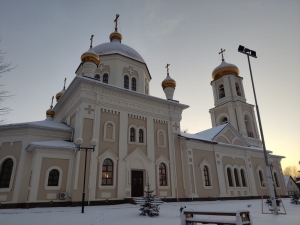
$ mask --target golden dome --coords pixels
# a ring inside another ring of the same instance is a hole
[[[111,43],[113,40],[118,40],[121,44],[122,39],[122,35],[116,31],[112,33],[111,33],[109,38],[110,38]]]
[[[57,101],[61,98],[65,91],[66,90],[63,90],[59,92],[56,94],[56,99]]]
[[[162,84],[162,88],[164,89],[168,87],[174,88],[175,90],[176,85],[176,81],[169,76],[169,73],[166,78],[163,80]]]
[[[52,117],[53,118],[55,114],[55,111],[51,108],[47,110],[46,113],[47,118],[48,117]]]
[[[238,67],[232,64],[226,63],[225,61],[221,61],[223,62],[217,67],[213,70],[212,75],[212,79],[214,80],[218,79],[223,76],[226,75],[232,74],[238,76],[239,76],[239,71]]]
[[[88,51],[82,54],[81,59],[82,63],[88,62],[92,62],[96,64],[98,67],[99,62],[100,64],[100,59],[98,55],[90,48]]]

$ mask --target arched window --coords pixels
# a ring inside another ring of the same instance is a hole
[[[126,74],[124,77],[124,87],[125,89],[129,89],[129,78]]]
[[[264,187],[264,182],[263,184],[264,180],[263,177],[262,172],[263,171],[259,170],[259,176],[261,187]]]
[[[163,163],[162,162],[159,166],[159,174],[160,186],[167,186],[167,178],[166,169],[166,165]]]
[[[109,84],[108,83],[108,74],[104,74],[103,77],[103,83]]]
[[[227,168],[227,171],[228,183],[230,187],[233,187],[232,177],[231,170],[230,168]]]
[[[60,175],[58,170],[57,169],[53,169],[49,172],[48,181],[48,186],[58,186],[59,184],[59,177]]]
[[[131,83],[131,87],[133,91],[136,91],[136,78],[132,78]]]
[[[158,130],[157,133],[157,143],[158,147],[162,147],[165,148],[166,146],[166,141],[165,132],[162,130]]]
[[[277,174],[278,173],[274,172],[274,178],[276,186],[276,187],[280,187],[279,184]]]
[[[209,171],[208,167],[206,166],[203,167],[203,172],[204,176],[205,186],[210,186]]]
[[[9,188],[9,186],[11,178],[13,167],[13,160],[11,158],[7,158],[2,164],[0,170],[0,188]]]
[[[224,117],[221,122],[221,124],[228,123],[228,121],[227,117]]]
[[[139,129],[139,143],[144,143],[144,131],[141,129]]]
[[[104,160],[102,167],[102,185],[113,185],[113,164],[112,160],[107,158],[107,159]]]
[[[236,88],[236,92],[238,96],[241,96],[241,92],[239,86],[239,84],[237,83],[235,83]]]
[[[100,81],[100,75],[98,74],[96,74],[94,78]]]
[[[241,174],[242,183],[243,187],[246,187],[247,186],[245,178],[244,170],[242,168],[240,172]]]
[[[247,132],[248,137],[254,138],[253,130],[252,129],[251,120],[249,116],[247,115],[245,115],[244,120],[245,120],[245,124]]]
[[[219,87],[219,99],[224,98],[225,97],[225,93],[223,84],[222,83]]]
[[[235,167],[234,172],[235,182],[237,187],[241,186],[240,185],[238,173],[237,169]]]
[[[135,142],[135,129],[134,128],[130,128],[130,142]]]

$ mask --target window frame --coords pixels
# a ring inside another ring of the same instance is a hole
[[[211,164],[207,161],[209,160],[205,159],[201,162],[200,167],[200,172],[202,180],[202,183],[203,189],[212,189],[213,187],[212,177],[211,170]],[[208,170],[208,174],[209,184],[211,185],[207,186],[206,186],[204,170],[204,169],[206,166]]]
[[[137,91],[137,78],[136,77],[132,77],[131,80],[131,88],[129,88],[133,91]]]
[[[44,185],[44,189],[47,190],[60,190],[61,188],[62,183],[63,171],[59,166],[53,166],[49,167],[46,171]],[[52,169],[55,169],[59,171],[59,177],[58,186],[48,186],[48,183],[50,171],[54,170]]]
[[[104,73],[102,78],[102,82],[108,84],[109,78],[109,77],[108,73]],[[107,82],[105,82],[105,80],[103,79],[107,78]]]
[[[232,169],[229,167],[227,167],[226,170],[227,177],[228,187],[235,187],[233,182]],[[229,170],[230,173],[228,173]]]
[[[159,186],[168,186],[167,175],[167,165],[166,167],[165,162],[164,164],[163,162],[159,164]],[[163,167],[165,168],[162,168]]]
[[[245,171],[242,167],[240,170],[241,182],[241,187],[247,187],[247,180],[245,175]]]
[[[10,158],[11,159],[13,160],[13,167],[10,178],[9,187],[4,188],[0,188],[0,192],[8,192],[12,190],[12,185],[13,187],[14,180],[16,169],[17,162],[15,157],[11,155],[7,155],[7,156],[3,158],[0,162],[0,170],[2,167],[2,165],[5,160]]]
[[[161,148],[166,148],[166,132],[164,130],[160,129],[157,131],[157,146]],[[160,133],[162,133],[163,137],[164,143],[161,144],[160,141]]]
[[[113,160],[109,158],[105,158],[102,163],[101,168],[102,166],[101,173],[101,186],[114,186],[114,164]],[[106,179],[105,177],[103,178],[103,174],[104,172],[109,173],[113,174],[112,175],[112,177],[110,178],[106,177]],[[106,181],[109,180],[111,181],[111,184],[103,184],[103,180],[104,178]],[[110,161],[112,164],[113,165],[104,165],[104,164],[106,160]],[[106,166],[107,167],[105,171],[103,170],[103,166]],[[110,172],[108,169],[109,166],[112,166],[110,167],[112,168]]]
[[[124,89],[130,90],[128,89],[130,89],[130,85],[129,82],[130,84],[129,80],[130,80],[128,75],[126,74],[125,74],[123,79],[123,83]],[[128,86],[129,87],[126,87],[126,83]]]
[[[219,84],[218,87],[218,99],[221,99],[226,97],[225,91],[224,84]],[[223,90],[221,94],[221,88]]]
[[[99,80],[97,81],[101,81],[101,75],[100,74],[96,74],[94,77],[94,79]],[[99,79],[97,78],[95,77],[99,77]]]
[[[161,154],[155,161],[156,165],[156,172],[157,176],[156,177],[157,189],[170,189],[170,162],[165,156]],[[167,185],[165,186],[160,186],[160,179],[159,175],[160,173],[160,169],[159,167],[162,162],[166,167],[166,177]]]
[[[117,168],[118,158],[114,153],[112,150],[108,149],[97,158],[99,162],[99,166],[98,181],[98,188],[103,190],[104,189],[115,189],[116,187]],[[108,159],[112,160],[113,164],[113,185],[109,186],[110,185],[102,185],[102,166],[105,159]]]
[[[241,187],[240,182],[238,168],[234,168],[233,171],[235,183],[235,187]]]

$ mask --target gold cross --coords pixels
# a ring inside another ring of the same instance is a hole
[[[167,68],[167,73],[169,76],[169,68],[170,64],[167,64],[165,68]]]
[[[84,109],[88,111],[88,114],[91,114],[91,111],[94,111],[94,109],[91,109],[91,105],[89,105],[87,106],[89,107]]]
[[[218,53],[221,54],[222,54],[222,61],[224,61],[223,51],[224,53],[225,51],[226,50],[221,48],[221,52]]]
[[[52,96],[52,101],[50,106],[51,110],[53,107],[53,102],[54,96]]]
[[[92,44],[94,35],[91,35],[90,42],[91,40],[90,44],[90,48],[92,48]]]
[[[66,81],[66,77],[64,80],[64,85],[63,90],[65,90]]]
[[[117,25],[117,21],[119,17],[119,14],[116,14],[116,19],[113,21],[116,23],[115,26],[115,30],[117,33],[118,30]]]

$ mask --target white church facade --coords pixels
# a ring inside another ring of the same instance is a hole
[[[264,183],[267,179],[263,153],[254,111],[254,106],[246,102],[242,78],[237,67],[224,61],[213,70],[211,83],[214,99],[214,108],[210,109],[212,128],[195,134],[180,132],[180,123],[183,110],[190,107],[172,99],[177,84],[168,74],[162,84],[167,99],[158,98],[150,95],[150,86],[151,76],[146,63],[137,51],[122,43],[122,36],[117,29],[110,36],[110,42],[92,47],[81,56],[81,62],[76,71],[76,75],[68,87],[56,95],[57,102],[46,111],[47,118],[43,121],[0,125],[0,208],[51,205],[80,205],[83,189],[85,155],[86,157],[86,173],[85,200],[91,204],[122,203],[132,198],[144,195],[145,185],[149,183],[157,196],[170,201],[237,198],[253,198],[268,194]],[[284,182],[280,161],[285,157],[274,155],[269,151],[268,155],[273,161],[272,173],[277,194],[286,195]],[[75,141],[78,137],[83,139],[82,146],[89,147],[92,139],[99,140],[93,152],[79,151]]]

